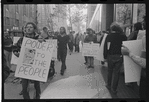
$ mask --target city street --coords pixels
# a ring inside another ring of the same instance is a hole
[[[61,64],[60,62],[56,62],[55,65],[56,74],[54,78],[51,80],[49,79],[47,83],[41,83],[41,90],[42,92],[41,97],[42,99],[53,98],[111,98],[111,97],[108,91],[105,87],[105,83],[102,76],[100,70],[99,63],[96,59],[95,62],[95,68],[93,69],[87,69],[83,63],[84,63],[84,57],[80,54],[82,53],[74,53],[71,55],[67,54],[67,59],[66,63],[67,65],[67,69],[63,77],[60,74],[60,68]],[[20,84],[17,82],[13,84],[13,83],[10,82],[14,79],[13,74],[11,74],[4,85],[4,98],[7,99],[23,99],[23,98],[19,93],[21,90],[21,84]],[[29,89],[31,97],[32,99],[34,95],[33,87],[34,88],[33,84],[30,84],[30,88]],[[14,66],[13,65],[12,69],[15,70]],[[59,93],[58,91],[59,89]]]

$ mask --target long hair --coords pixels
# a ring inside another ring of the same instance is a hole
[[[66,34],[66,30],[65,27],[60,27],[60,29],[63,28],[64,30],[65,35]]]

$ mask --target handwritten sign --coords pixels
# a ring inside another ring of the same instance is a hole
[[[93,44],[85,43],[83,45],[82,51],[82,55],[85,56],[93,56],[94,57],[98,55],[99,45],[100,44],[91,43]]]
[[[16,57],[12,52],[11,64],[13,64],[17,65],[18,61],[18,57]],[[13,46],[16,42],[17,44],[17,41],[21,38],[19,37],[14,37],[13,40]]]
[[[98,51],[98,55],[94,57],[96,58],[96,59],[100,61],[104,61],[104,55],[103,57],[104,48],[105,40],[107,36],[107,34],[104,34],[104,36]],[[110,46],[109,45],[109,47],[110,47]]]
[[[126,56],[124,56],[124,64],[125,78],[125,83],[132,82],[136,82],[140,81],[141,67],[134,62],[130,57]],[[123,41],[123,44],[127,47],[128,47],[129,50],[134,54],[140,56],[141,55],[142,45],[142,40],[133,40],[131,41]]]
[[[55,60],[56,62],[57,58],[57,40],[55,39],[50,39],[52,40],[47,40],[46,42],[54,44],[54,47],[52,55],[52,60]]]
[[[17,67],[15,72],[15,76],[18,77],[28,79],[40,81],[46,82],[47,81],[48,71],[49,73],[49,68],[51,61],[53,51],[54,47],[54,44],[45,42],[40,43],[38,40],[34,40],[29,38],[24,37],[19,58]]]

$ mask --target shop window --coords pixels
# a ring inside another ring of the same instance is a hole
[[[19,13],[19,7],[17,3],[16,8],[16,12]]]
[[[3,6],[5,6],[8,11],[9,9],[9,5],[7,4],[5,5]]]
[[[8,17],[6,17],[5,21],[6,19],[5,23],[6,21],[6,25],[10,25],[10,18]]]
[[[19,27],[19,21],[20,20],[16,19],[16,26]]]
[[[26,15],[26,5],[23,5],[23,15]]]
[[[137,17],[137,21],[140,22],[143,20],[143,16],[147,15],[146,14],[146,4],[138,4],[138,11],[137,15],[138,13]]]

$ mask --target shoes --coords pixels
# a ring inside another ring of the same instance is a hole
[[[116,95],[117,93],[117,91],[111,90],[112,93]]]
[[[90,66],[90,68],[94,68],[94,66]]]
[[[101,64],[104,65],[106,63],[103,61],[101,61]]]
[[[86,68],[91,68],[91,66],[89,66]]]
[[[10,73],[15,73],[15,71],[10,70]]]
[[[111,90],[111,87],[107,85],[106,84],[106,88],[109,90]]]
[[[87,63],[88,62],[83,63],[86,65]]]
[[[64,75],[64,72],[59,73],[62,75]]]

